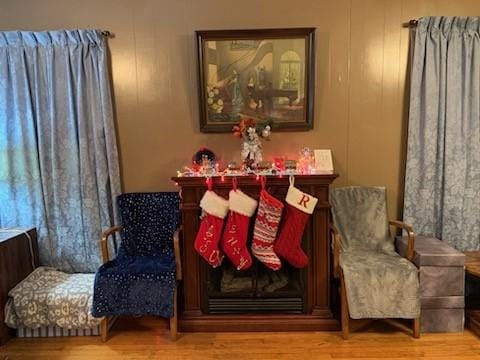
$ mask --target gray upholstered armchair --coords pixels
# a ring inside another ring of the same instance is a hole
[[[394,318],[412,319],[413,335],[417,339],[420,335],[420,307],[418,269],[412,262],[415,238],[411,227],[399,221],[387,221],[386,189],[379,187],[347,187],[334,189],[331,193],[332,215],[333,223],[331,227],[333,243],[334,274],[340,281],[341,314],[342,332],[344,339],[348,338],[350,319],[371,319]],[[408,248],[406,259],[397,254],[394,247],[394,240],[390,233],[389,225],[401,228],[408,233]]]

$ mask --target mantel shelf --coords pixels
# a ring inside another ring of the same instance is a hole
[[[219,187],[232,187],[232,178],[236,178],[239,185],[256,185],[260,186],[259,178],[255,175],[248,175],[236,176],[230,175],[225,177],[217,176],[211,177],[214,186]],[[308,184],[317,185],[330,185],[338,176],[338,174],[317,174],[313,175],[293,175],[295,179],[295,183],[304,185]],[[206,187],[206,177],[184,176],[179,177],[172,177],[173,181],[182,187],[195,187],[199,186]],[[289,180],[289,175],[267,175],[266,177],[268,186],[277,185],[288,184]]]

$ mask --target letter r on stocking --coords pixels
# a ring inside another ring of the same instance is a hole
[[[303,194],[302,197],[298,203],[298,205],[302,206],[306,208],[307,208],[307,204],[310,200],[310,197],[305,194]]]

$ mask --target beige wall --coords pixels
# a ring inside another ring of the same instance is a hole
[[[335,185],[384,185],[388,187],[390,212],[395,217],[401,196],[402,162],[404,149],[405,113],[404,100],[409,30],[400,26],[403,22],[426,15],[480,15],[480,0],[184,0],[77,0],[45,0],[41,1],[0,0],[0,30],[24,29],[35,30],[66,28],[98,28],[111,30],[115,35],[110,44],[124,191],[148,191],[174,189],[169,177],[190,160],[192,154],[201,146],[209,147],[226,159],[239,159],[240,143],[229,134],[200,134],[198,122],[197,78],[194,30],[275,27],[317,27],[317,69],[314,130],[309,132],[273,134],[273,140],[265,145],[267,157],[277,154],[295,155],[302,146],[333,149],[336,171],[341,175]]]

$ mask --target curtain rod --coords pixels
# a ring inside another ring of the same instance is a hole
[[[417,26],[418,22],[416,19],[413,19],[409,20],[409,22],[403,23],[403,27],[408,27],[412,28]]]
[[[108,30],[104,30],[100,32],[102,33],[101,34],[106,37],[111,38],[115,37],[114,36],[114,34]]]

